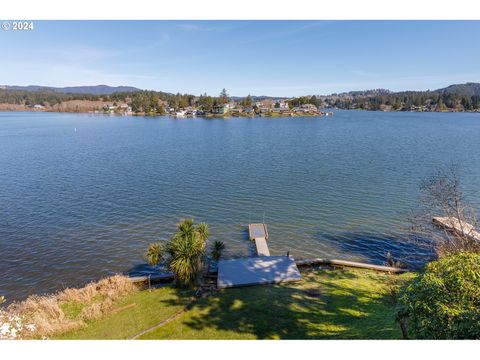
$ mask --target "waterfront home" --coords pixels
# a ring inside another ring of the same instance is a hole
[[[253,107],[245,107],[243,110],[243,112],[244,114],[253,115],[255,114],[255,111]]]
[[[185,111],[185,115],[191,117],[192,117],[196,116],[197,112],[197,110],[192,107],[188,107]]]
[[[175,112],[174,111],[174,116],[178,118],[181,118],[186,116],[186,111],[184,110],[179,110]]]
[[[105,104],[103,107],[103,109],[105,112],[109,112],[113,113],[117,108],[117,106],[113,105]]]
[[[301,104],[301,109],[306,110],[306,112],[308,112],[313,113],[318,112],[318,108],[315,105],[311,104],[303,104],[302,106]]]
[[[259,107],[259,112],[262,114],[266,114],[270,112],[270,108],[266,106],[263,106]]]
[[[292,111],[288,108],[276,108],[276,107],[271,110],[272,112],[273,113],[285,115],[288,115],[292,113]]]
[[[274,108],[279,109],[289,109],[289,107],[288,102],[281,100],[282,101],[277,101],[275,104]]]
[[[243,108],[240,106],[238,106],[236,107],[231,110],[232,114],[237,114],[237,115],[243,112]]]
[[[218,114],[222,115],[228,112],[228,107],[224,105],[217,105],[213,107],[212,113],[214,114]]]
[[[300,107],[295,107],[292,109],[293,113],[308,113],[308,110]]]

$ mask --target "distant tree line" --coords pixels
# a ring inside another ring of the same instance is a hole
[[[167,107],[178,109],[192,106],[196,106],[206,111],[211,111],[214,106],[227,104],[230,100],[226,89],[223,89],[217,97],[208,96],[206,93],[198,97],[190,94],[174,94],[156,91],[146,91],[124,92],[116,93],[109,95],[99,95],[83,94],[63,93],[45,90],[38,91],[16,90],[0,90],[0,103],[16,104],[29,106],[37,104],[45,106],[53,106],[69,100],[83,100],[113,102],[115,103],[122,102],[129,104],[132,108],[132,112],[140,112],[161,114],[165,112]],[[243,102],[252,104],[251,96],[249,96]]]
[[[0,90],[0,103],[4,103],[22,105],[33,105],[37,104],[42,105],[55,105],[65,101],[74,100],[98,100],[100,97],[96,95],[86,94],[75,94],[59,93],[51,91],[35,91],[13,90]]]
[[[330,95],[326,96],[304,96],[288,99],[289,108],[297,107],[306,104],[324,107],[334,107],[342,109],[389,110],[400,111],[404,110],[429,111],[480,111],[480,96],[478,92],[473,95],[448,92],[432,91],[418,91],[392,92],[381,89]],[[165,112],[167,107],[176,109],[194,106],[205,111],[211,111],[216,106],[227,104],[230,100],[227,90],[223,89],[218,96],[210,96],[205,93],[199,96],[179,93],[175,94],[157,91],[141,91],[116,93],[109,95],[102,95],[63,93],[46,90],[33,91],[0,89],[0,103],[24,105],[28,106],[38,104],[45,106],[54,106],[70,100],[83,100],[113,102],[123,102],[129,104],[135,113],[148,113],[161,114]],[[254,106],[254,98],[249,95],[243,98],[237,98],[240,105],[247,107]]]
[[[299,97],[291,99],[288,102],[290,108],[298,107],[302,105],[309,104],[315,105],[316,106],[320,106],[321,102],[318,100],[316,96],[310,96],[312,97],[306,96],[301,96],[303,97]]]
[[[425,92],[405,91],[407,92],[388,93],[373,95],[358,95],[328,96],[323,99],[323,106],[328,107],[335,107],[343,109],[356,109],[379,110],[387,109],[392,110],[448,111],[472,111],[480,109],[480,95],[467,95],[426,91]]]

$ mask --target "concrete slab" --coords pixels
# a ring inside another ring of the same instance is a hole
[[[268,284],[292,281],[297,281],[301,279],[301,275],[293,258],[282,256],[271,256],[267,257],[258,257],[224,260],[219,261],[218,268],[218,273],[217,286],[219,289],[223,288],[247,286],[262,284]]]

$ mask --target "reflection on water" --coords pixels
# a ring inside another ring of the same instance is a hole
[[[383,263],[387,250],[415,265],[423,262],[428,254],[400,240],[404,233],[406,214],[415,205],[419,180],[446,164],[455,163],[461,166],[463,184],[471,202],[478,207],[480,200],[475,191],[480,186],[480,114],[390,113],[351,111],[336,111],[334,117],[231,119],[223,120],[93,116],[82,114],[28,113],[0,113],[0,294],[10,298],[22,298],[32,293],[54,291],[65,286],[78,285],[104,275],[123,271],[140,262],[148,243],[169,238],[180,218],[189,217],[210,223],[211,241],[219,239],[226,242],[228,256],[248,255],[252,249],[246,233],[246,224],[264,220],[269,226],[271,255],[291,254],[295,257],[329,257]]]

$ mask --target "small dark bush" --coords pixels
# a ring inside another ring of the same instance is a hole
[[[462,252],[430,263],[426,266],[425,270],[406,286],[401,295],[399,317],[406,320],[409,335],[419,339],[480,339],[480,254]]]
[[[211,255],[214,261],[218,262],[220,259],[225,248],[225,244],[221,241],[216,240],[212,245],[211,251]]]

